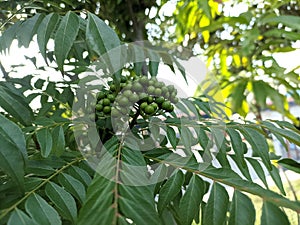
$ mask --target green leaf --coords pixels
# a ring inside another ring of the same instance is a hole
[[[244,93],[246,89],[248,82],[248,80],[246,79],[242,79],[237,83],[235,87],[232,91],[231,95],[232,101],[232,108],[233,112],[241,112],[242,104],[246,97]]]
[[[253,225],[255,222],[255,209],[253,204],[249,197],[236,190],[234,193],[231,205],[230,212],[230,216],[228,225],[239,225],[243,220],[243,225]]]
[[[167,126],[167,136],[169,140],[171,145],[172,145],[173,149],[176,150],[177,145],[177,141],[176,134],[173,128],[169,126]]]
[[[182,142],[184,146],[186,151],[185,152],[185,153],[190,154],[191,154],[191,144],[192,146],[193,135],[188,127],[182,126],[180,130],[180,142]]]
[[[31,109],[23,96],[21,98],[18,94],[18,96],[11,92],[8,88],[1,86],[0,87],[0,106],[13,117],[17,119],[18,121],[24,125],[30,125],[33,118],[33,113]]]
[[[65,190],[65,189],[56,184],[52,182],[49,182],[46,186],[45,191],[50,200],[52,201],[57,208],[61,215],[67,219],[73,222],[75,222],[77,215],[77,210],[76,203],[74,199],[71,194],[66,191]]]
[[[79,181],[73,177],[68,174],[64,173],[63,173],[59,175],[58,180],[59,178],[59,183],[69,192],[78,200],[82,203],[83,203],[86,197],[86,191],[84,185]]]
[[[203,196],[205,193],[205,184],[203,180],[197,175],[193,175],[185,192],[180,201],[179,206],[180,215],[179,215],[181,223],[181,224],[186,225],[190,225],[197,214],[199,213],[200,209],[200,204],[202,201]]]
[[[120,41],[118,37],[112,28],[111,28],[102,20],[97,16],[89,12],[88,17],[88,21],[86,30],[86,34],[87,44],[91,47],[89,48],[94,50],[99,56],[120,45]]]
[[[25,204],[25,208],[27,212],[31,217],[37,224],[50,225],[59,225],[63,224],[56,210],[51,206],[41,197],[37,194],[33,193],[26,201]]]
[[[229,197],[227,192],[225,188],[219,184],[218,183],[214,183],[212,187],[211,193],[206,206],[205,209],[203,221],[203,224],[208,225],[216,225],[223,224],[226,219],[226,215],[229,201]]]
[[[37,223],[33,220],[25,213],[17,208],[11,213],[11,214],[8,221],[7,225],[37,225]]]
[[[26,48],[28,48],[33,36],[36,34],[36,31],[41,22],[44,17],[44,15],[39,13],[26,20],[20,25],[19,30],[17,33],[17,37],[20,43]]]
[[[284,167],[297,173],[300,173],[300,163],[297,162],[291,159],[287,158],[283,159],[282,159],[278,161],[279,164]]]
[[[68,174],[72,176],[78,180],[87,187],[89,186],[92,180],[88,173],[84,170],[78,167],[74,166],[73,166],[68,169]]]
[[[0,133],[0,167],[2,171],[3,171],[10,176],[12,180],[16,183],[21,191],[22,193],[24,190],[24,158],[21,151],[20,150],[15,144],[10,141],[10,139],[1,132]]]
[[[51,152],[52,152],[57,156],[58,156],[62,155],[65,150],[65,140],[64,131],[62,126],[57,126],[59,127],[56,127],[51,131],[52,135],[52,148]]]
[[[272,170],[271,164],[269,156],[269,148],[265,137],[260,133],[256,130],[251,128],[245,127],[240,127],[242,126],[238,127],[238,128],[252,147],[253,151],[260,157],[269,171]]]
[[[266,175],[259,161],[255,159],[251,158],[247,158],[247,160],[251,165],[260,179],[262,181],[266,188],[268,188],[268,184],[266,179]]]
[[[55,13],[50,13],[43,19],[37,31],[37,39],[40,51],[46,62],[47,62],[46,58],[47,58],[46,54],[46,50],[47,44],[57,24],[59,19],[59,15]]]
[[[243,150],[242,139],[239,133],[235,130],[231,128],[229,128],[228,127],[227,132],[229,135],[231,140],[231,144],[233,149],[235,153],[237,164],[241,165],[243,167],[247,166],[246,165],[246,163],[244,159],[244,154]]]
[[[276,185],[279,189],[283,195],[286,195],[283,185],[280,174],[279,175],[279,171],[278,168],[273,165],[272,164],[272,169],[273,170],[269,171],[271,176],[274,181]]]
[[[276,206],[271,203],[267,202],[264,202],[262,209],[261,224],[262,225],[288,225],[290,224],[287,217],[285,213]]]
[[[19,29],[21,22],[22,21],[18,21],[12,25],[5,30],[2,34],[0,38],[0,48],[2,52],[6,50],[7,49],[9,50],[13,40],[15,39],[16,34]]]
[[[38,130],[37,130],[36,134],[38,143],[39,143],[42,157],[46,158],[50,155],[52,148],[53,142],[51,133],[48,128],[42,128]]]
[[[55,46],[54,47],[54,52],[59,70],[63,71],[64,60],[66,59],[77,36],[79,29],[79,19],[77,15],[73,12],[69,11],[62,19],[56,32],[55,38],[54,41]]]
[[[159,196],[157,208],[158,208],[158,212],[161,214],[162,213],[164,208],[166,208],[169,203],[174,199],[181,189],[184,182],[184,175],[181,170],[177,170],[172,175],[162,187],[159,192]]]
[[[300,18],[298,16],[288,15],[274,15],[274,17],[269,17],[262,19],[262,21],[260,22],[265,23],[276,24],[280,23],[293,29],[295,29],[299,30],[300,28]]]
[[[26,143],[24,135],[19,126],[18,126],[14,123],[6,118],[1,114],[0,115],[0,123],[1,125],[0,130],[0,134],[1,134],[7,138],[10,142],[14,143],[21,152],[22,153],[25,160],[27,160],[27,154]]]

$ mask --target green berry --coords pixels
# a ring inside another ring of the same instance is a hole
[[[110,84],[110,89],[112,92],[116,91],[116,87],[113,83],[111,86]]]
[[[162,109],[167,110],[167,111],[171,109],[172,105],[170,101],[166,101],[162,103]]]
[[[121,82],[124,83],[128,80],[127,79],[125,76],[121,76]]]
[[[164,97],[160,96],[161,97],[157,97],[155,100],[155,102],[159,105],[160,105],[165,101]]]
[[[108,100],[109,98],[110,102],[113,102],[115,100],[115,96],[112,94],[108,94],[107,97]]]
[[[138,92],[139,92],[143,91],[143,87],[140,83],[136,82],[133,84],[132,90]]]
[[[168,88],[165,86],[164,85],[161,89],[163,95],[168,92],[169,92]]]
[[[153,95],[155,92],[155,87],[153,86],[149,86],[147,89],[147,93],[151,95]]]
[[[156,97],[157,96],[161,96],[162,92],[163,91],[159,88],[156,88],[154,93]]]
[[[149,115],[153,114],[155,111],[154,107],[153,107],[150,105],[149,105],[145,107],[144,112]]]
[[[133,94],[131,90],[125,90],[123,93],[124,96],[128,98]]]
[[[140,97],[136,94],[131,94],[133,95],[129,96],[129,100],[133,103],[138,102],[139,98]]]
[[[97,100],[101,100],[101,99],[105,98],[106,95],[105,92],[102,91],[98,93],[97,96]]]
[[[111,102],[110,101],[108,98],[104,98],[103,101],[103,105],[105,106],[109,106]]]
[[[148,104],[149,103],[152,103],[154,100],[152,96],[149,96],[147,99]]]
[[[98,111],[102,111],[103,109],[103,105],[101,104],[96,104],[95,109]]]
[[[106,106],[103,108],[103,112],[106,114],[109,114],[111,111],[111,107],[110,106]]]
[[[149,105],[153,107],[155,111],[159,108],[158,107],[157,103],[154,102]]]
[[[122,96],[118,101],[118,102],[120,105],[121,106],[128,106],[129,102],[128,98],[124,96]]]
[[[147,85],[149,80],[148,81],[148,77],[144,76],[142,76],[139,80],[139,82],[143,85]]]
[[[140,100],[144,100],[144,99],[148,98],[148,95],[145,93],[143,92],[139,94],[139,98]]]
[[[140,109],[144,110],[148,105],[148,103],[147,102],[143,102],[142,104],[141,102]]]

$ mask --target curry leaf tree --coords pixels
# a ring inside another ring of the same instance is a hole
[[[229,120],[212,98],[204,95],[177,99],[175,86],[168,85],[156,78],[160,61],[181,71],[182,77],[186,75],[177,58],[161,49],[122,43],[114,30],[93,13],[87,13],[83,16],[71,11],[62,14],[54,12],[50,14],[39,13],[27,19],[18,21],[3,31],[0,41],[1,52],[8,51],[15,38],[21,46],[26,46],[35,36],[42,56],[46,62],[62,74],[62,81],[53,82],[35,75],[25,75],[21,78],[7,77],[0,84],[1,91],[0,166],[1,181],[0,224],[193,224],[253,224],[257,220],[265,223],[291,224],[285,213],[287,208],[296,213],[300,213],[300,203],[286,197],[278,170],[273,159],[266,139],[273,133],[284,144],[285,138],[299,146],[300,133],[291,123],[279,121],[237,122]],[[261,219],[257,215],[249,195],[259,196],[263,201]],[[266,180],[267,173],[271,175],[280,192],[271,191]],[[281,160],[280,164],[296,171],[298,164],[291,160]],[[255,184],[250,173],[253,169],[264,185]],[[48,48],[48,40],[54,40],[54,48]],[[39,103],[37,107],[28,107],[34,100]],[[144,66],[149,72],[141,71]]]

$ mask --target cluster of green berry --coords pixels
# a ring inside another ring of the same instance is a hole
[[[162,82],[158,81],[155,77],[149,78],[145,76],[137,77],[122,76],[120,84],[118,88],[114,82],[109,82],[109,88],[105,88],[97,94],[97,103],[95,107],[97,117],[106,117],[111,116],[117,118],[126,116],[137,117],[140,115],[145,118],[151,116],[163,114],[165,112],[172,112],[174,108],[173,104],[178,103],[177,91],[172,84],[167,86]]]

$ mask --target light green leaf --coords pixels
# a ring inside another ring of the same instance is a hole
[[[54,47],[54,53],[56,58],[57,66],[58,64],[58,69],[62,71],[63,69],[64,61],[67,57],[76,38],[79,30],[79,19],[77,15],[73,12],[69,11],[62,19],[56,32],[55,38],[54,41],[55,46]]]
[[[244,93],[246,89],[248,82],[248,80],[247,79],[243,79],[238,82],[235,87],[232,91],[231,95],[232,101],[232,108],[233,112],[241,112],[242,104],[246,97],[246,95]]]
[[[212,187],[211,193],[206,206],[205,209],[203,221],[203,224],[208,225],[216,225],[223,224],[226,219],[226,215],[229,201],[229,197],[227,192],[225,188],[219,184],[218,183],[214,183]]]
[[[69,192],[77,199],[82,203],[84,202],[86,195],[86,191],[84,185],[79,181],[73,177],[68,174],[64,173],[63,173],[59,175],[58,180],[59,178],[59,183]]]
[[[181,137],[180,142],[182,142],[185,148],[185,153],[190,154],[191,152],[191,147],[192,143],[193,135],[188,127],[182,126],[180,130],[180,135]]]
[[[274,17],[269,17],[265,18],[260,22],[265,23],[276,24],[280,23],[293,29],[295,29],[299,30],[300,28],[300,18],[298,16],[288,15],[274,15]]]
[[[5,30],[2,34],[0,38],[0,48],[1,52],[3,52],[8,49],[9,50],[13,40],[15,39],[16,34],[19,29],[21,22],[22,21],[18,21],[12,25]]]
[[[63,224],[56,210],[51,206],[41,197],[39,195],[34,193],[26,200],[25,204],[25,208],[27,212],[31,217],[32,219],[36,221],[37,224],[50,225],[59,225]]]
[[[249,197],[236,190],[234,193],[231,205],[230,214],[228,225],[239,225],[243,220],[243,225],[253,225],[255,222],[255,210],[254,206]]]
[[[59,127],[56,127],[51,131],[52,135],[52,143],[53,143],[51,152],[52,152],[57,156],[58,156],[62,155],[65,150],[65,140],[64,131],[62,126],[57,126]]]
[[[267,202],[264,202],[262,209],[261,224],[262,225],[288,225],[290,224],[287,217],[285,213],[276,206],[271,203]]]
[[[193,175],[183,196],[180,201],[179,205],[179,209],[180,213],[179,215],[181,223],[184,225],[190,225],[197,214],[199,213],[200,209],[200,204],[202,201],[203,196],[205,193],[205,184],[203,180],[197,175]]]
[[[184,175],[181,170],[178,170],[173,173],[173,174],[162,187],[159,192],[158,206],[157,207],[160,214],[162,213],[164,208],[166,208],[169,203],[174,199],[181,189],[184,182]]]
[[[57,24],[59,19],[59,15],[55,13],[50,13],[43,19],[37,31],[37,39],[40,51],[46,62],[46,47],[49,40]]]
[[[46,158],[50,155],[52,148],[53,142],[51,133],[48,128],[42,128],[38,130],[37,130],[36,134],[38,143],[39,143],[42,157]]]
[[[49,182],[46,186],[45,191],[50,200],[52,201],[57,208],[61,215],[67,219],[73,222],[76,220],[77,214],[77,210],[76,203],[74,199],[71,194],[64,190],[65,189],[56,184],[52,182]]]
[[[37,225],[37,223],[33,220],[25,213],[17,208],[11,213],[11,214],[8,221],[7,225]]]

